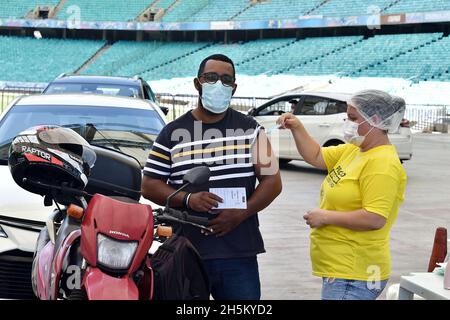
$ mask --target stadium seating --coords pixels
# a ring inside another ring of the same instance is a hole
[[[138,43],[134,42],[120,41],[112,46],[87,68],[86,73],[91,74],[120,75],[140,75],[149,80],[169,79],[179,77],[190,77],[196,75],[198,65],[206,56],[217,53],[227,54],[235,63],[238,74],[254,75],[265,74],[319,75],[334,74],[345,76],[373,76],[382,77],[387,76],[408,78],[418,75],[420,79],[428,79],[432,77],[448,77],[447,69],[450,61],[445,54],[450,50],[450,40],[441,33],[430,34],[401,34],[376,36],[365,39],[361,36],[316,37],[299,40],[293,38],[265,39],[233,44],[176,42],[163,43],[147,42]]]
[[[450,10],[450,1],[446,0],[427,1],[417,0],[271,0],[256,2],[248,0],[140,0],[127,1],[107,0],[66,0],[63,6],[57,15],[56,19],[64,19],[73,18],[79,13],[82,21],[134,21],[140,13],[148,7],[161,8],[167,11],[162,17],[163,22],[247,20],[293,19],[306,15],[341,16],[363,15],[379,13],[427,12],[431,11]],[[22,18],[38,5],[50,5],[55,6],[61,1],[57,0],[0,0],[0,18]]]
[[[151,41],[145,42],[119,41],[108,47],[89,63],[82,73],[87,74],[122,76],[142,75],[146,80],[155,80],[195,76],[199,64],[206,56],[217,53],[227,54],[235,63],[238,75],[265,75],[286,74],[304,76],[333,74],[354,77],[392,77],[421,80],[450,81],[450,37],[444,37],[442,33],[378,35],[366,39],[362,36],[312,37],[304,39],[286,38],[256,40],[229,44],[205,42],[161,42]],[[25,37],[9,37],[1,36],[0,41],[0,61],[3,71],[1,80],[39,82],[49,81],[61,73],[69,73],[77,70],[92,57],[106,44],[102,41],[50,39],[37,39]]]
[[[1,80],[32,82],[47,82],[52,80],[61,73],[68,73],[76,71],[81,66],[104,45],[104,41],[78,40],[46,39],[37,39],[25,37],[8,37],[0,36],[0,62],[2,73]]]
[[[157,0],[151,5],[158,8],[168,9],[172,4],[173,4],[177,1],[175,0]]]
[[[318,59],[322,56],[333,52],[340,49],[354,44],[360,41],[364,38],[360,36],[350,36],[348,37],[325,37],[309,38],[293,42],[292,45],[283,47],[278,50],[273,50],[259,56],[240,67],[240,72],[245,74],[254,75],[264,73],[270,75],[284,72],[287,73],[295,66],[308,61]]]
[[[152,0],[137,0],[129,1],[107,0],[66,0],[65,4],[56,17],[64,20],[77,17],[75,16],[79,13],[82,21],[134,21],[141,12],[151,5]]]
[[[378,14],[382,12],[391,5],[397,1],[395,0],[372,0],[368,1],[354,0],[333,0],[327,2],[314,11],[313,14],[328,16],[348,16],[357,15]]]
[[[435,0],[431,1],[415,0],[401,0],[387,10],[386,9],[386,13],[393,13],[416,12],[426,12],[431,11],[450,10],[450,1],[446,0]]]
[[[291,66],[310,59],[314,59],[324,54],[349,45],[362,40],[362,37],[357,36],[353,37],[337,37],[311,38],[303,40],[297,40],[293,38],[283,39],[264,39],[242,43],[228,44],[215,44],[208,47],[193,54],[151,70],[142,74],[144,78],[150,80],[167,79],[178,77],[195,76],[198,66],[203,58],[214,53],[221,53],[229,56],[235,63],[238,74],[252,75],[265,74],[273,74],[278,73],[283,70],[288,70]]]
[[[195,53],[210,45],[210,43],[201,42],[197,43],[191,42],[172,42],[168,43],[140,42],[140,43],[125,41],[119,41],[106,51],[103,55],[87,68],[84,72],[88,74],[99,74],[123,76],[140,74],[164,64],[170,63],[172,61]]]
[[[172,9],[167,11],[165,15],[162,17],[161,21],[166,22],[177,22],[190,21],[192,16],[198,12],[208,4],[210,0],[180,0],[173,4]]]
[[[230,20],[244,10],[250,5],[250,1],[236,0],[228,0],[226,1],[211,1],[204,7],[194,15],[192,16],[191,21],[210,21],[212,17],[217,21],[223,21]]]
[[[217,43],[209,46],[197,52],[196,54],[188,55],[175,62],[167,64],[149,71],[143,74],[143,78],[155,80],[163,78],[164,79],[168,79],[176,77],[191,76],[195,76],[197,71],[197,67],[204,58],[210,55],[218,53],[224,54],[230,57],[236,63],[236,67],[245,60],[253,58],[260,54],[270,51],[295,41],[295,39],[266,39],[242,43],[226,44]]]
[[[450,37],[443,37],[418,47],[414,50],[410,50],[406,51],[392,59],[385,61],[378,65],[373,65],[362,73],[366,76],[387,77],[409,78],[416,80],[432,80],[449,81],[450,77],[448,70],[450,63],[450,56],[448,53],[450,49]]]
[[[119,71],[118,70],[130,63],[141,60],[146,55],[153,51],[161,45],[161,43],[151,42],[118,41],[101,55],[96,59],[94,63],[89,65],[88,68],[83,71],[83,73],[90,74],[113,75],[117,75]]]
[[[383,13],[394,13],[417,12],[421,12],[445,10],[450,10],[450,1],[444,0],[433,1],[413,0],[372,0],[368,1],[354,0],[333,0],[327,2],[312,13],[327,16],[344,16],[361,15]]]
[[[412,34],[384,35],[372,37],[358,43],[352,46],[349,46],[330,55],[324,56],[319,59],[298,66],[297,68],[289,70],[291,74],[302,75],[321,75],[325,74],[352,75],[357,71],[367,66],[373,65],[396,56],[401,53],[418,47],[443,36],[440,32],[434,34]],[[359,75],[365,75],[363,71]]]
[[[234,20],[257,20],[280,19],[298,18],[300,16],[306,15],[312,12],[319,5],[325,1],[323,0],[272,0],[265,2],[260,2],[252,6],[241,14],[236,16]]]
[[[19,0],[21,1],[13,0],[0,0],[0,18],[24,18],[28,12],[34,9],[39,5],[49,5],[56,6],[59,2],[59,0]]]

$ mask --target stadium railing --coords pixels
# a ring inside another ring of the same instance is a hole
[[[194,109],[197,105],[198,101],[198,95],[177,94],[175,95],[168,93],[157,93],[156,96],[161,106],[168,107],[170,111],[167,116],[167,120],[173,120],[190,110]],[[241,112],[246,113],[252,108],[255,108],[266,102],[270,100],[270,98],[256,97],[233,97],[231,103],[231,107],[236,110]]]
[[[12,101],[18,97],[23,95],[40,94],[43,90],[43,88],[20,87],[19,87],[4,87],[0,92],[0,108],[2,113]]]
[[[437,132],[448,133],[449,128],[450,124],[450,105],[436,105],[432,104],[422,105],[408,104],[405,113],[405,118],[410,120],[410,124],[412,129],[421,131],[426,132]]]

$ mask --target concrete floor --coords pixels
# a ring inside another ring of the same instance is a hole
[[[284,299],[289,300],[320,299],[321,279],[311,275],[311,264],[309,254],[309,228],[303,221],[302,216],[307,210],[318,206],[319,189],[324,177],[323,173],[300,161],[293,161],[282,169],[283,191],[270,207],[260,214],[261,231],[265,242],[267,253],[259,255],[259,260],[262,291],[262,299]],[[392,275],[387,287],[394,283],[399,282],[400,276],[413,272],[423,272],[427,270],[436,227],[446,227],[450,230],[450,163],[450,134],[415,134],[414,139],[413,159],[404,163],[408,179],[405,201],[400,210],[398,218],[391,232]],[[386,288],[380,298],[385,299]]]

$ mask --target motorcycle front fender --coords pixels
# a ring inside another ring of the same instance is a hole
[[[83,282],[83,286],[87,294],[89,300],[139,300],[139,294],[138,289],[133,280],[126,276],[122,278],[118,278],[112,277],[102,272],[100,269],[91,267],[85,271]]]

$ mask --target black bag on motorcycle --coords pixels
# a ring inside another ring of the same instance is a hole
[[[153,300],[209,300],[210,293],[208,277],[203,265],[201,257],[190,241],[185,237],[178,235],[174,235],[161,245],[150,260],[150,265],[154,273]]]

